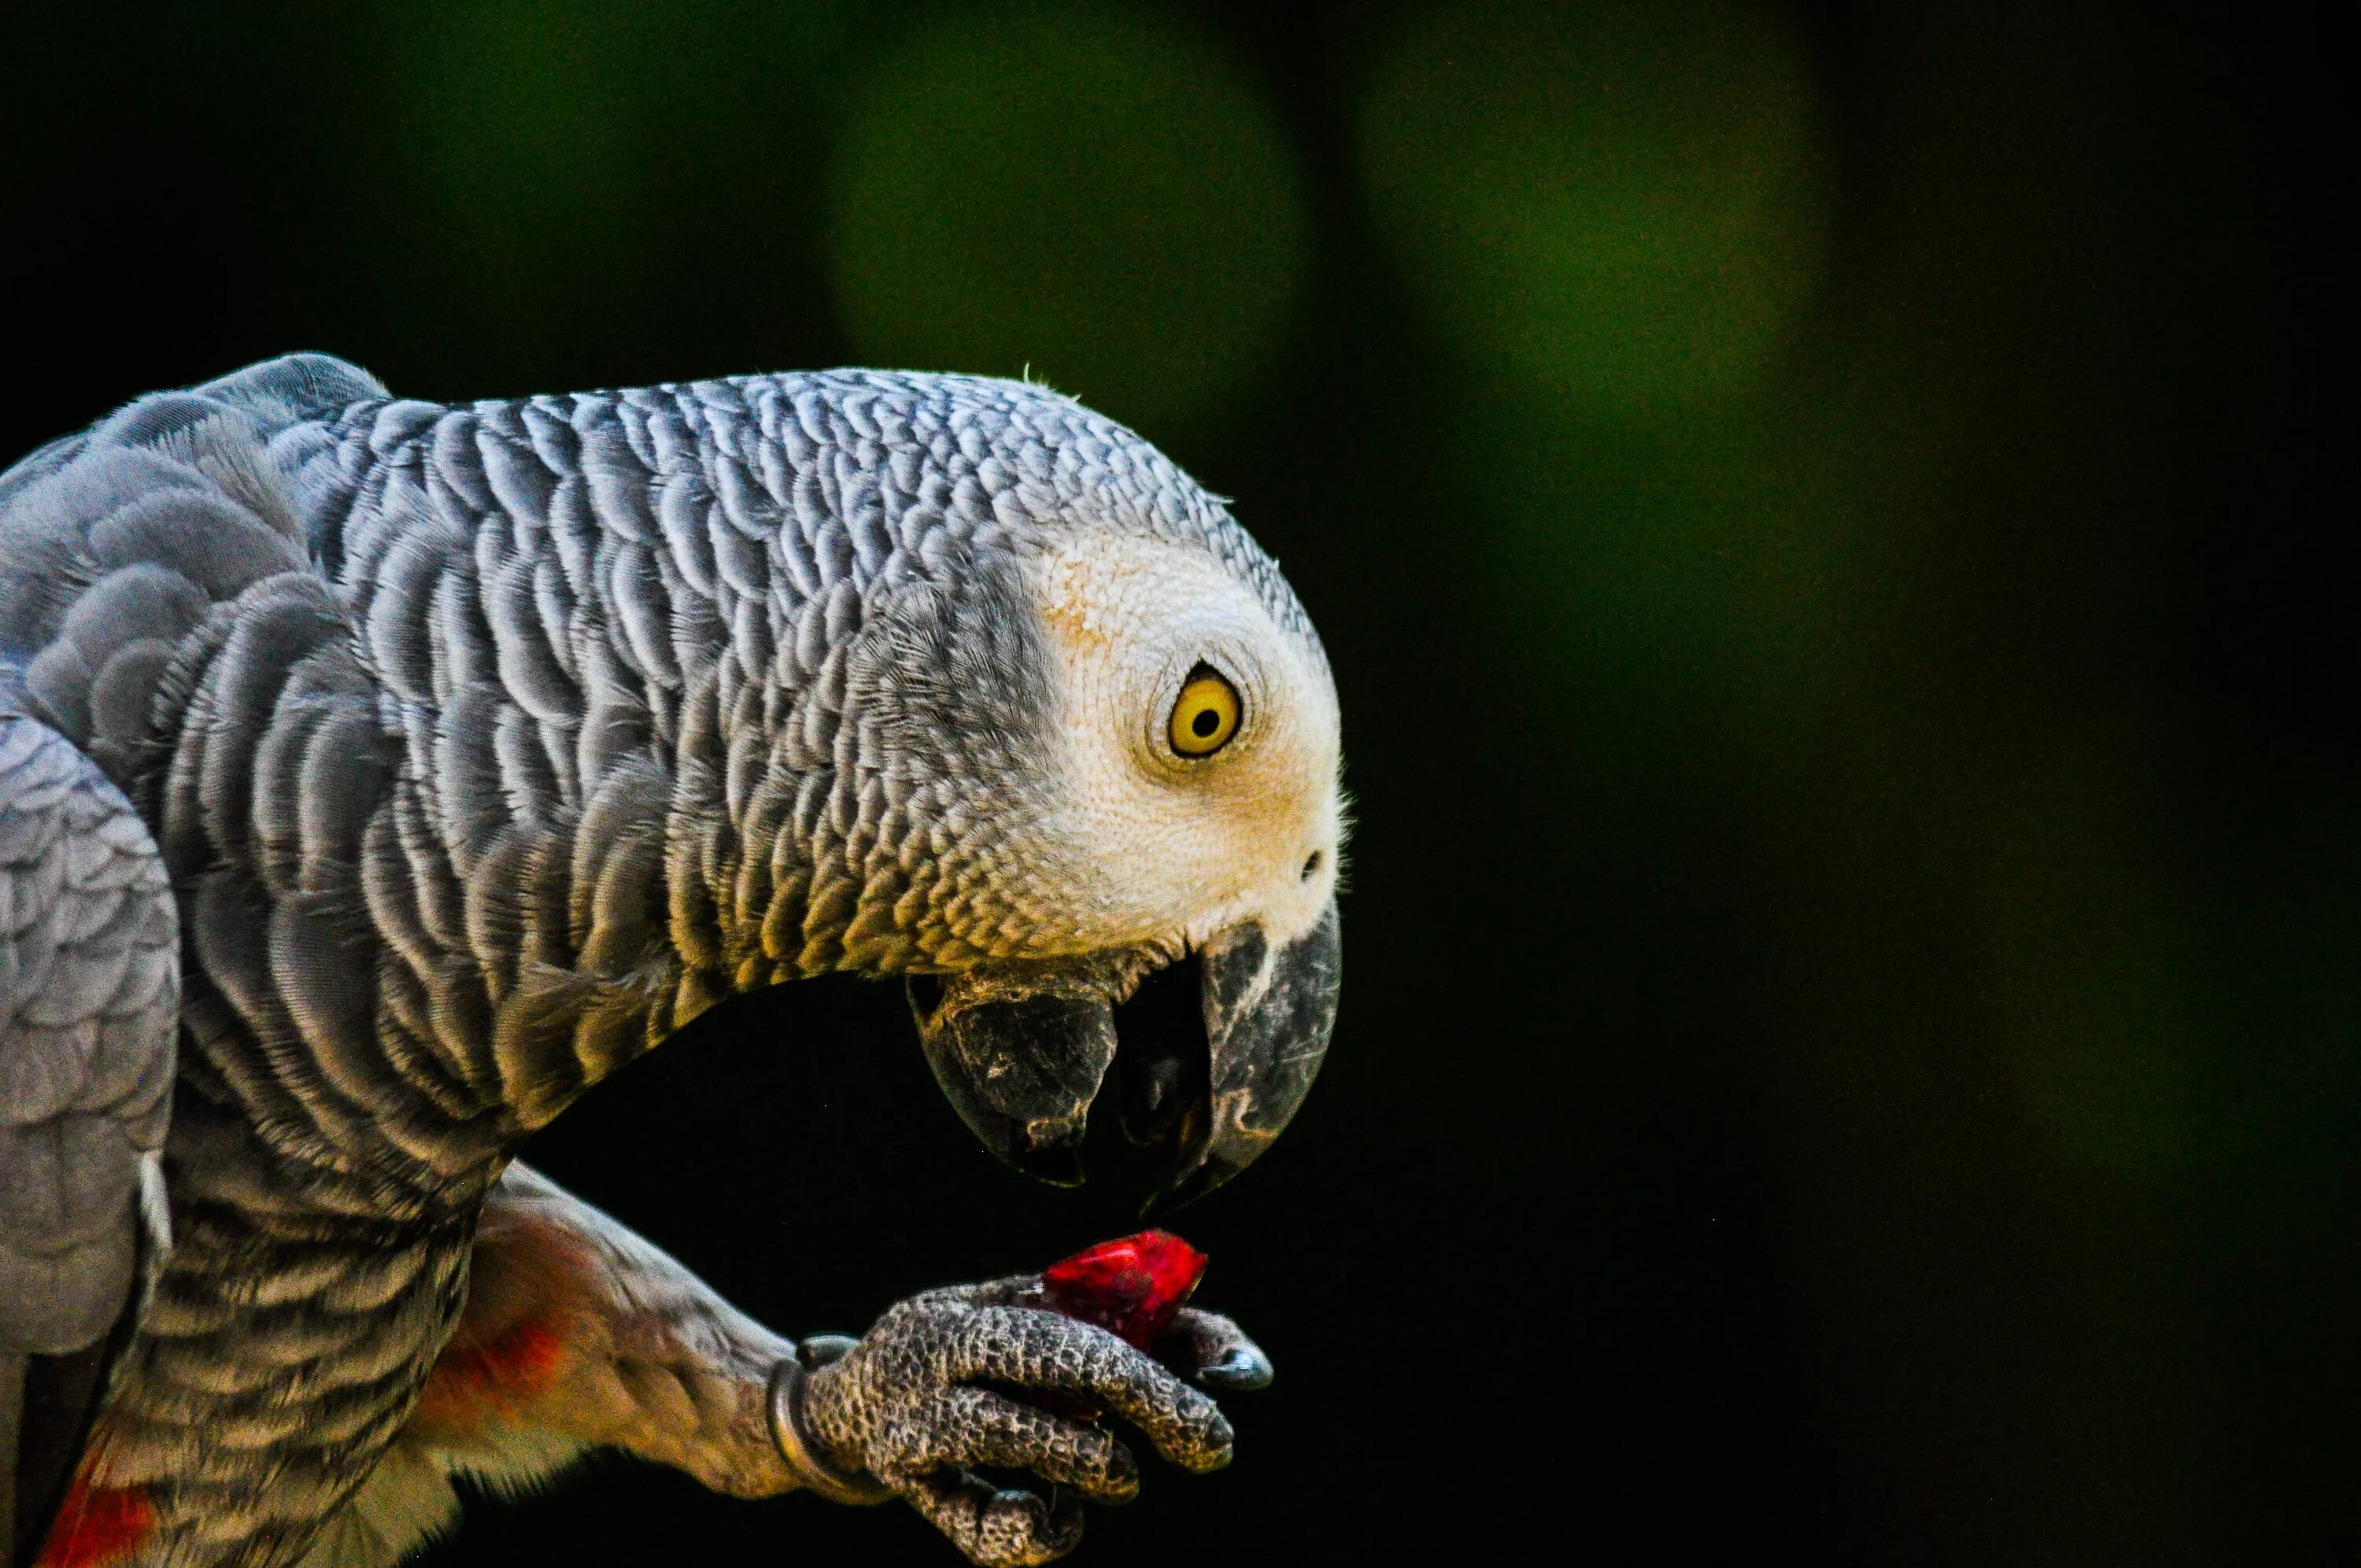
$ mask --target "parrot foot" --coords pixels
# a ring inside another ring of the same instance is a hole
[[[1080,1542],[1084,1501],[1117,1506],[1137,1497],[1140,1475],[1131,1450],[1100,1423],[1099,1411],[1136,1428],[1168,1462],[1197,1474],[1223,1468],[1232,1458],[1234,1431],[1213,1399],[1189,1379],[1224,1388],[1257,1387],[1270,1379],[1269,1361],[1230,1319],[1192,1308],[1180,1311],[1150,1356],[1103,1329],[1047,1309],[1038,1276],[930,1291],[894,1306],[859,1342],[806,1342],[822,1354],[773,1384],[783,1452],[799,1473],[826,1476],[814,1489],[846,1501],[871,1500],[886,1491],[910,1503],[981,1568],[1013,1568],[1053,1561]],[[1025,1471],[1049,1483],[1046,1494],[995,1485],[982,1471]]]

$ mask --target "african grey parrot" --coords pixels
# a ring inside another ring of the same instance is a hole
[[[1131,1133],[1177,1146],[1168,1200],[1185,1201],[1250,1162],[1294,1113],[1328,1045],[1338,994],[1339,710],[1320,641],[1277,568],[1219,504],[1133,433],[1037,385],[851,370],[451,406],[401,400],[341,360],[297,355],[129,406],[0,476],[0,1553],[49,1567],[388,1563],[452,1521],[454,1473],[522,1486],[591,1446],[619,1446],[749,1497],[804,1486],[845,1502],[907,1499],[979,1563],[1041,1563],[1073,1546],[1081,1497],[1120,1500],[1137,1486],[1132,1456],[1076,1403],[1118,1414],[1187,1469],[1225,1463],[1231,1429],[1201,1387],[1256,1387],[1268,1362],[1226,1318],[1191,1310],[1150,1354],[1043,1306],[1037,1278],[933,1290],[903,1301],[860,1338],[784,1339],[742,1316],[654,1247],[513,1160],[521,1142],[599,1080],[729,994],[829,970],[906,978],[924,1050],[957,1111],[991,1149],[1038,1176],[1072,1180],[1084,1121],[1112,1064]],[[1025,1468],[1060,1486],[996,1491],[982,1468]]]

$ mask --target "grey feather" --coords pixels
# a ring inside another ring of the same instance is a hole
[[[0,1226],[38,1224],[104,1263],[109,1289],[126,1288],[136,1158],[165,1133],[159,1080],[122,1070],[123,1047],[75,1010],[85,993],[148,1025],[171,975],[144,946],[182,915],[182,1040],[168,1136],[175,1246],[107,1389],[98,1433],[109,1482],[144,1487],[159,1521],[141,1563],[288,1562],[376,1465],[458,1315],[476,1214],[507,1157],[588,1086],[730,992],[831,969],[955,968],[1005,951],[1031,881],[1020,844],[1052,715],[1038,624],[1018,608],[1016,572],[1073,530],[1119,531],[1204,551],[1258,595],[1282,628],[1318,646],[1278,570],[1218,504],[1132,433],[1039,387],[952,377],[829,371],[451,407],[394,399],[361,370],[302,355],[139,402],[0,476],[0,654],[29,803],[107,799],[137,808],[144,872],[50,847],[39,803],[0,823],[0,912],[5,974],[38,974],[1,1080],[24,1105],[62,1104],[96,1084],[144,1142],[91,1154],[74,1132],[0,1132]],[[108,1316],[47,1284],[24,1321],[82,1333]],[[89,905],[60,904],[71,872]]]
[[[179,996],[178,937],[173,901],[151,839],[122,795],[53,729],[0,708],[0,1350],[54,1354],[82,1349],[106,1332],[128,1297],[136,1250],[140,1158],[161,1151],[168,1119]]]
[[[155,1171],[169,1118],[179,999],[178,936],[174,902],[150,836],[118,790],[63,735],[0,700],[0,1553],[14,1551],[20,1510],[41,1507],[80,1431],[79,1410],[60,1425],[27,1410],[27,1397],[43,1359],[85,1353],[104,1338],[133,1300],[144,1217],[151,1265],[169,1245],[168,1221],[156,1202]]]

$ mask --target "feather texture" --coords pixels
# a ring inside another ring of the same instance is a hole
[[[0,476],[0,657],[22,710],[0,756],[135,808],[138,851],[87,872],[138,883],[144,913],[63,913],[51,890],[113,828],[26,857],[0,885],[0,913],[71,922],[78,942],[43,948],[44,979],[9,992],[24,1030],[88,1030],[81,996],[125,996],[170,1013],[167,965],[147,959],[136,982],[89,969],[90,942],[181,929],[182,1040],[169,1141],[175,1248],[114,1373],[77,1485],[142,1498],[140,1563],[287,1563],[365,1482],[407,1417],[466,1300],[468,1250],[486,1192],[516,1145],[604,1076],[730,992],[829,970],[959,969],[1053,933],[1060,913],[1022,843],[1047,810],[1038,770],[1054,713],[1037,620],[1022,607],[1017,574],[1071,530],[1116,530],[1208,552],[1305,640],[1310,627],[1277,570],[1216,502],[1130,433],[1039,387],[849,370],[457,406],[394,399],[363,371],[302,355],[135,404]],[[161,1080],[129,1072],[102,1044],[8,1050],[0,1135],[49,1185],[11,1183],[0,1217],[49,1202],[48,1235],[67,1236],[102,1186],[124,1237],[123,1175],[57,1122],[16,1114],[99,1086],[161,1131]],[[79,1299],[60,1294],[39,1309],[83,1332]]]

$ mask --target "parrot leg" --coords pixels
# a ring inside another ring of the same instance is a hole
[[[1081,1501],[1123,1502],[1137,1491],[1137,1465],[1125,1443],[1076,1409],[1085,1404],[1119,1417],[1174,1464],[1201,1473],[1228,1463],[1230,1425],[1201,1388],[1251,1389],[1269,1379],[1269,1362],[1233,1321],[1200,1309],[1183,1309],[1151,1357],[1097,1327],[1045,1310],[1037,1277],[928,1291],[896,1305],[861,1340],[814,1339],[803,1348],[753,1321],[653,1245],[519,1163],[492,1188],[478,1227],[465,1310],[402,1430],[374,1474],[316,1541],[299,1568],[384,1568],[457,1522],[456,1475],[511,1497],[535,1488],[591,1448],[612,1447],[686,1472],[717,1491],[752,1498],[806,1486],[850,1502],[899,1496],[941,1530],[973,1563],[1011,1567],[1061,1556],[1081,1538]],[[986,1481],[977,1471],[1029,1471],[1050,1483],[1046,1497]],[[801,1387],[783,1417],[779,1392]]]
[[[686,1472],[712,1489],[741,1497],[772,1496],[799,1484],[772,1438],[767,1402],[774,1369],[796,1347],[736,1310],[683,1266],[614,1220],[518,1163],[490,1190],[477,1235],[464,1316],[435,1364],[410,1419],[368,1482],[315,1541],[300,1568],[382,1568],[456,1524],[460,1506],[450,1477],[462,1476],[507,1497],[533,1491],[593,1448],[612,1447]]]
[[[405,1435],[495,1484],[529,1485],[587,1447],[615,1447],[687,1473],[708,1486],[732,1496],[762,1497],[790,1489],[796,1482],[772,1439],[766,1399],[774,1369],[796,1346],[733,1308],[687,1269],[639,1235],[519,1163],[491,1190],[478,1234],[467,1305],[459,1328],[434,1368]]]

